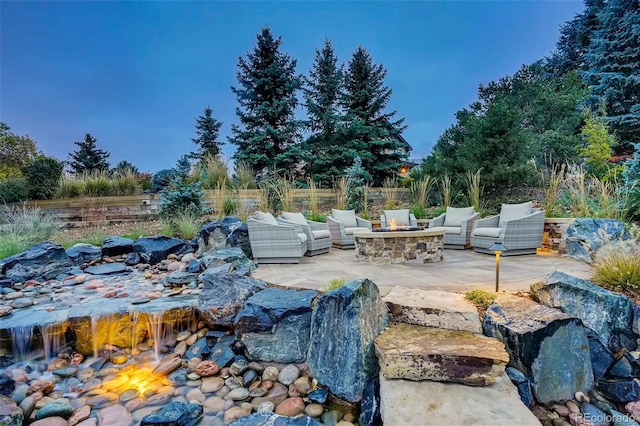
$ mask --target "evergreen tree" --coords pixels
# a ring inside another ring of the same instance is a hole
[[[619,145],[615,148],[618,153],[628,153],[633,151],[631,143],[640,141],[640,69],[640,0],[609,0],[597,15],[601,26],[595,32],[585,56],[587,69],[583,73],[585,80],[592,88],[592,106],[595,106],[600,98],[605,98],[608,118],[619,140]]]
[[[86,172],[101,171],[105,171],[109,170],[109,164],[107,160],[110,155],[107,151],[98,149],[96,145],[97,140],[88,133],[86,133],[84,141],[74,142],[78,149],[74,152],[70,153],[71,161],[68,162],[69,166],[74,174],[81,174]]]
[[[245,163],[257,172],[266,170],[279,172],[292,170],[294,165],[299,162],[300,151],[292,149],[300,137],[301,124],[294,116],[297,105],[296,91],[300,89],[302,84],[301,79],[295,72],[296,60],[279,51],[282,44],[281,38],[275,38],[267,26],[257,36],[257,42],[252,52],[247,53],[246,58],[239,57],[237,76],[239,85],[231,88],[240,106],[235,109],[241,125],[232,125],[233,136],[228,140],[238,147],[233,159]]]
[[[601,106],[599,115],[589,110],[585,110],[585,123],[581,133],[584,145],[579,151],[584,160],[588,172],[600,179],[606,179],[615,175],[615,168],[613,168],[609,161],[612,155],[612,147],[616,142],[615,136],[609,133],[606,117],[604,115],[604,105]]]
[[[640,216],[640,143],[635,143],[633,144],[635,151],[634,155],[625,162],[623,174],[624,182],[624,188],[628,195],[628,204],[627,206],[632,217],[637,220]]]
[[[202,160],[207,156],[218,156],[221,150],[223,143],[218,140],[220,129],[223,123],[212,116],[213,112],[209,106],[204,109],[204,114],[196,118],[196,130],[197,138],[191,139],[198,147],[198,149],[194,156]]]
[[[353,54],[348,64],[345,76],[345,93],[342,100],[342,105],[346,112],[347,127],[345,134],[345,149],[342,155],[348,155],[349,163],[353,163],[356,156],[361,158],[363,167],[371,174],[374,184],[380,184],[385,178],[396,174],[405,156],[399,150],[404,146],[395,136],[401,133],[406,127],[402,124],[404,119],[394,120],[395,112],[384,112],[392,93],[391,89],[386,86],[384,80],[388,71],[380,64],[374,64],[370,55],[363,47],[359,47]]]
[[[123,161],[118,162],[115,167],[111,171],[112,175],[123,175],[127,173],[131,173],[135,175],[139,175],[139,169],[134,165],[130,162],[126,160],[121,160]]]

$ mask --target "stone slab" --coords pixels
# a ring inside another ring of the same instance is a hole
[[[389,327],[375,339],[375,348],[382,374],[388,379],[429,380],[462,383],[474,386],[484,386],[494,383],[502,377],[509,357],[502,343],[495,339],[479,336],[466,331],[445,330],[400,323]]]
[[[461,384],[426,381],[418,382],[386,378],[380,373],[381,414],[384,426],[396,426],[419,425],[423,426],[462,425],[487,426],[517,425],[522,426],[540,426],[540,422],[520,400],[517,389],[507,377],[495,384],[481,388],[466,386]]]
[[[386,303],[395,321],[423,326],[454,330],[464,330],[476,333],[482,333],[482,328],[477,308],[461,294],[434,290],[426,290],[396,286],[382,299]]]

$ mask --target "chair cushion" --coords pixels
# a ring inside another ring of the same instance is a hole
[[[531,213],[532,205],[532,201],[524,203],[518,204],[503,204],[501,209],[499,223],[501,225],[505,222],[523,217],[528,215]]]
[[[444,225],[442,226],[449,227],[461,227],[463,221],[475,213],[473,205],[472,207],[461,208],[447,207],[446,211]]]
[[[255,219],[262,222],[273,225],[278,225],[278,223],[275,217],[270,213],[265,213],[260,211],[256,211],[254,214]]]
[[[474,236],[487,237],[497,238],[500,236],[501,228],[485,227],[478,227],[480,228],[476,228],[472,231]]]
[[[457,227],[442,227],[445,229],[445,233],[448,234],[457,234],[457,235],[461,234],[461,227],[459,226]]]
[[[332,217],[336,220],[342,223],[344,227],[357,227],[358,225],[356,217],[355,210],[342,210],[332,209]]]
[[[281,213],[282,218],[290,222],[306,226],[308,225],[306,219],[302,213],[284,212]]]
[[[307,235],[303,233],[297,233],[297,234],[299,238],[301,243],[306,243],[307,239]]]
[[[315,230],[311,231],[312,236],[313,234],[314,239],[318,239],[329,238],[331,237],[330,231],[328,230]]]
[[[345,234],[349,235],[353,235],[354,232],[363,231],[370,231],[370,229],[369,228],[361,227],[345,227]]]
[[[395,219],[396,226],[409,226],[412,224],[410,223],[409,210],[407,209],[399,209],[397,210],[384,210],[385,217],[387,226],[390,226],[391,221]]]

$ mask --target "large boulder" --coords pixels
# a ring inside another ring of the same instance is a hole
[[[612,241],[627,240],[632,237],[626,228],[624,223],[618,220],[606,219],[579,218],[570,223],[567,229],[566,247],[568,256],[581,262],[592,263],[594,259],[594,256],[598,249],[608,242]]]
[[[202,405],[182,402],[170,402],[153,413],[143,417],[140,426],[189,426],[194,424],[202,417],[203,411]]]
[[[502,343],[495,339],[476,335],[468,331],[450,330],[401,323],[390,327],[375,339],[375,349],[383,376],[388,379],[405,379],[417,381],[428,380],[460,383],[473,386],[486,386],[494,383],[502,378],[509,358]]]
[[[200,258],[200,262],[204,267],[206,269],[216,267],[222,265],[233,265],[234,268],[239,269],[248,269],[249,271],[254,269],[258,266],[247,257],[240,247],[227,247],[208,252]]]
[[[334,395],[346,401],[354,403],[361,400],[364,388],[368,380],[377,375],[378,367],[374,349],[374,340],[386,327],[389,317],[386,307],[380,296],[378,287],[367,278],[348,283],[336,290],[328,292],[319,297],[312,314],[310,344],[308,356],[309,369],[312,375],[319,383],[328,387]]]
[[[40,279],[47,280],[55,278],[69,268],[73,266],[73,262],[62,246],[48,242],[43,242],[32,247],[23,252],[7,258],[0,260],[0,277],[5,277],[15,282],[23,282],[30,279]]]
[[[100,260],[102,255],[102,252],[100,247],[89,244],[82,243],[78,243],[71,247],[66,250],[67,255],[71,258],[75,265],[80,265],[86,263],[96,262]]]
[[[235,317],[242,308],[246,300],[254,294],[266,288],[266,283],[240,274],[231,273],[227,274],[202,274],[203,285],[203,289],[199,296],[199,307],[203,320],[211,327],[232,327],[234,322]]]
[[[299,291],[273,288],[269,288],[255,294],[247,299],[242,310],[238,314],[235,319],[234,329],[247,350],[247,354],[251,359],[287,363],[302,362],[306,359],[309,343],[311,322],[312,302],[318,293],[312,290]]]
[[[537,400],[544,404],[571,399],[576,391],[588,392],[593,386],[594,380],[590,357],[589,345],[585,330],[580,321],[558,310],[541,305],[525,298],[507,295],[499,295],[487,311],[483,327],[485,334],[497,338],[504,343],[510,356],[510,365],[525,373],[531,382],[533,393]]]
[[[154,236],[150,237],[142,237],[135,240],[132,247],[134,251],[138,253],[144,261],[150,264],[156,264],[167,258],[168,254],[184,254],[192,251],[191,247],[183,240],[165,236]]]
[[[543,304],[560,310],[574,317],[581,319],[583,323],[595,332],[604,343],[608,342],[613,330],[618,329],[631,330],[634,317],[633,304],[627,296],[609,291],[587,280],[576,278],[561,272],[554,272],[549,275],[544,283],[539,283],[531,285],[531,291],[536,299]]]
[[[102,256],[117,256],[133,252],[133,246],[134,240],[125,237],[117,236],[112,236],[107,238],[103,241],[102,250]]]
[[[236,217],[232,216],[228,216],[218,221],[208,223],[202,226],[196,238],[199,252],[203,253],[225,247],[239,247],[249,259],[252,255],[247,224]]]

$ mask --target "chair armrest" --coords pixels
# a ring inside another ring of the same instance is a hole
[[[345,237],[346,235],[344,228],[343,223],[331,217],[327,217],[326,221],[330,231],[332,235]]]
[[[386,216],[384,214],[380,214],[380,226],[381,228],[385,228],[387,227],[386,222]]]
[[[311,230],[328,230],[329,228],[327,223],[312,221],[307,221]]]
[[[293,226],[297,233],[306,233],[305,231],[305,227],[297,223],[292,222],[288,221],[287,220],[280,217],[276,218],[276,219],[279,224],[287,226]]]
[[[410,222],[410,226],[413,227],[417,227],[417,220],[414,214],[410,213],[409,216]]]
[[[499,224],[500,215],[496,215],[494,216],[488,217],[483,219],[479,219],[474,222],[473,229],[483,227],[490,227],[497,228]]]
[[[357,216],[356,215],[356,219],[358,227],[367,227],[368,229],[372,229],[372,225],[371,221],[366,220]]]
[[[474,225],[474,223],[480,219],[480,213],[477,212],[472,215],[466,219],[461,222],[461,231],[464,233],[465,230],[469,229],[473,229]]]
[[[428,226],[430,228],[438,227],[442,227],[444,225],[445,217],[446,213],[442,213],[442,214],[430,220]]]

